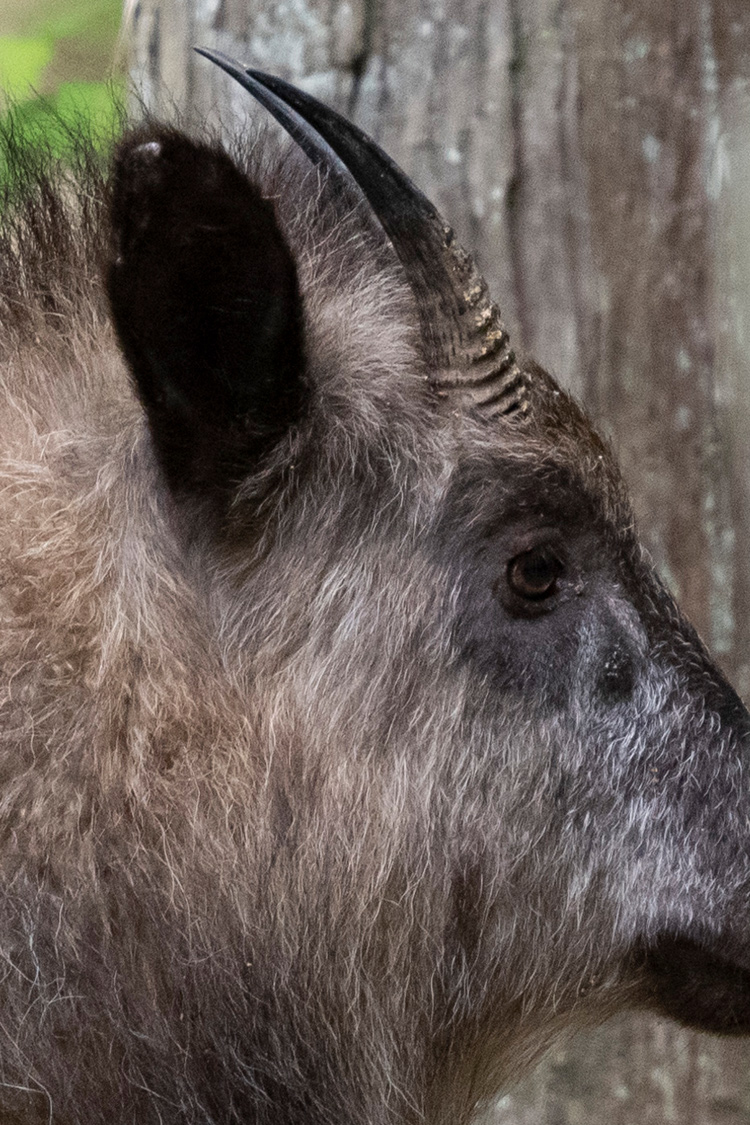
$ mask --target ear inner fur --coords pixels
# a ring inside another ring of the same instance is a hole
[[[301,307],[295,264],[278,227],[273,210],[224,153],[163,129],[135,135],[121,145],[115,163],[112,211],[115,247],[108,275],[108,289],[116,328],[150,425],[158,457],[173,490],[185,493],[224,493],[242,478],[300,415],[304,397]]]

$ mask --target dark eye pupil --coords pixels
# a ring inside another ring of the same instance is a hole
[[[532,600],[539,600],[549,596],[556,592],[558,579],[563,569],[562,564],[549,548],[534,548],[515,557],[508,565],[508,581],[511,588],[518,596]]]

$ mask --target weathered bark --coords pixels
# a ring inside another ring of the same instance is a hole
[[[134,73],[148,104],[169,115],[176,103],[191,119],[265,118],[227,77],[189,51],[192,43],[213,46],[295,81],[351,115],[376,136],[437,203],[477,255],[521,350],[531,352],[582,397],[615,441],[635,498],[642,533],[665,577],[742,692],[750,695],[750,409],[750,97],[750,9],[744,0],[342,0],[139,0],[130,7]],[[750,1123],[750,1047],[709,1039],[648,1018],[630,1016],[551,1055],[524,1087],[505,1096],[488,1118],[495,1125],[662,1125],[737,1125]]]

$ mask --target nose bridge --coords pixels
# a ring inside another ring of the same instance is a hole
[[[648,635],[640,615],[634,604],[614,590],[610,590],[604,597],[604,615],[621,637],[623,642],[627,644],[634,656],[645,656],[648,649]]]
[[[731,734],[747,747],[750,736],[750,715],[743,701],[711,657],[691,626],[686,625],[675,633],[670,661],[692,697],[698,696],[703,704],[705,719],[714,729],[716,734]]]
[[[624,925],[652,940],[655,934],[701,944],[701,958],[720,951],[723,940],[741,940],[746,949],[748,889],[750,885],[750,756],[750,714],[670,595],[657,585],[642,588],[640,599],[609,597],[602,612],[629,646],[642,653],[629,708],[608,714],[627,727],[630,753],[617,780],[618,787],[634,797],[625,837],[632,867],[622,863],[622,838],[616,842],[612,866],[629,873],[617,890]]]
[[[696,630],[683,615],[673,598],[651,566],[642,562],[628,584],[635,604],[626,606],[638,618],[644,642],[644,651],[654,662],[670,672],[691,703],[691,710],[699,709],[705,723],[714,727],[714,734],[731,734],[747,744],[750,733],[750,716],[745,705],[707,650]],[[620,614],[628,612],[621,607]]]

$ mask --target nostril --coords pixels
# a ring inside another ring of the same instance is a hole
[[[632,695],[635,683],[635,669],[633,657],[627,648],[623,645],[617,645],[607,653],[598,675],[597,686],[600,697],[608,704],[628,701]]]

